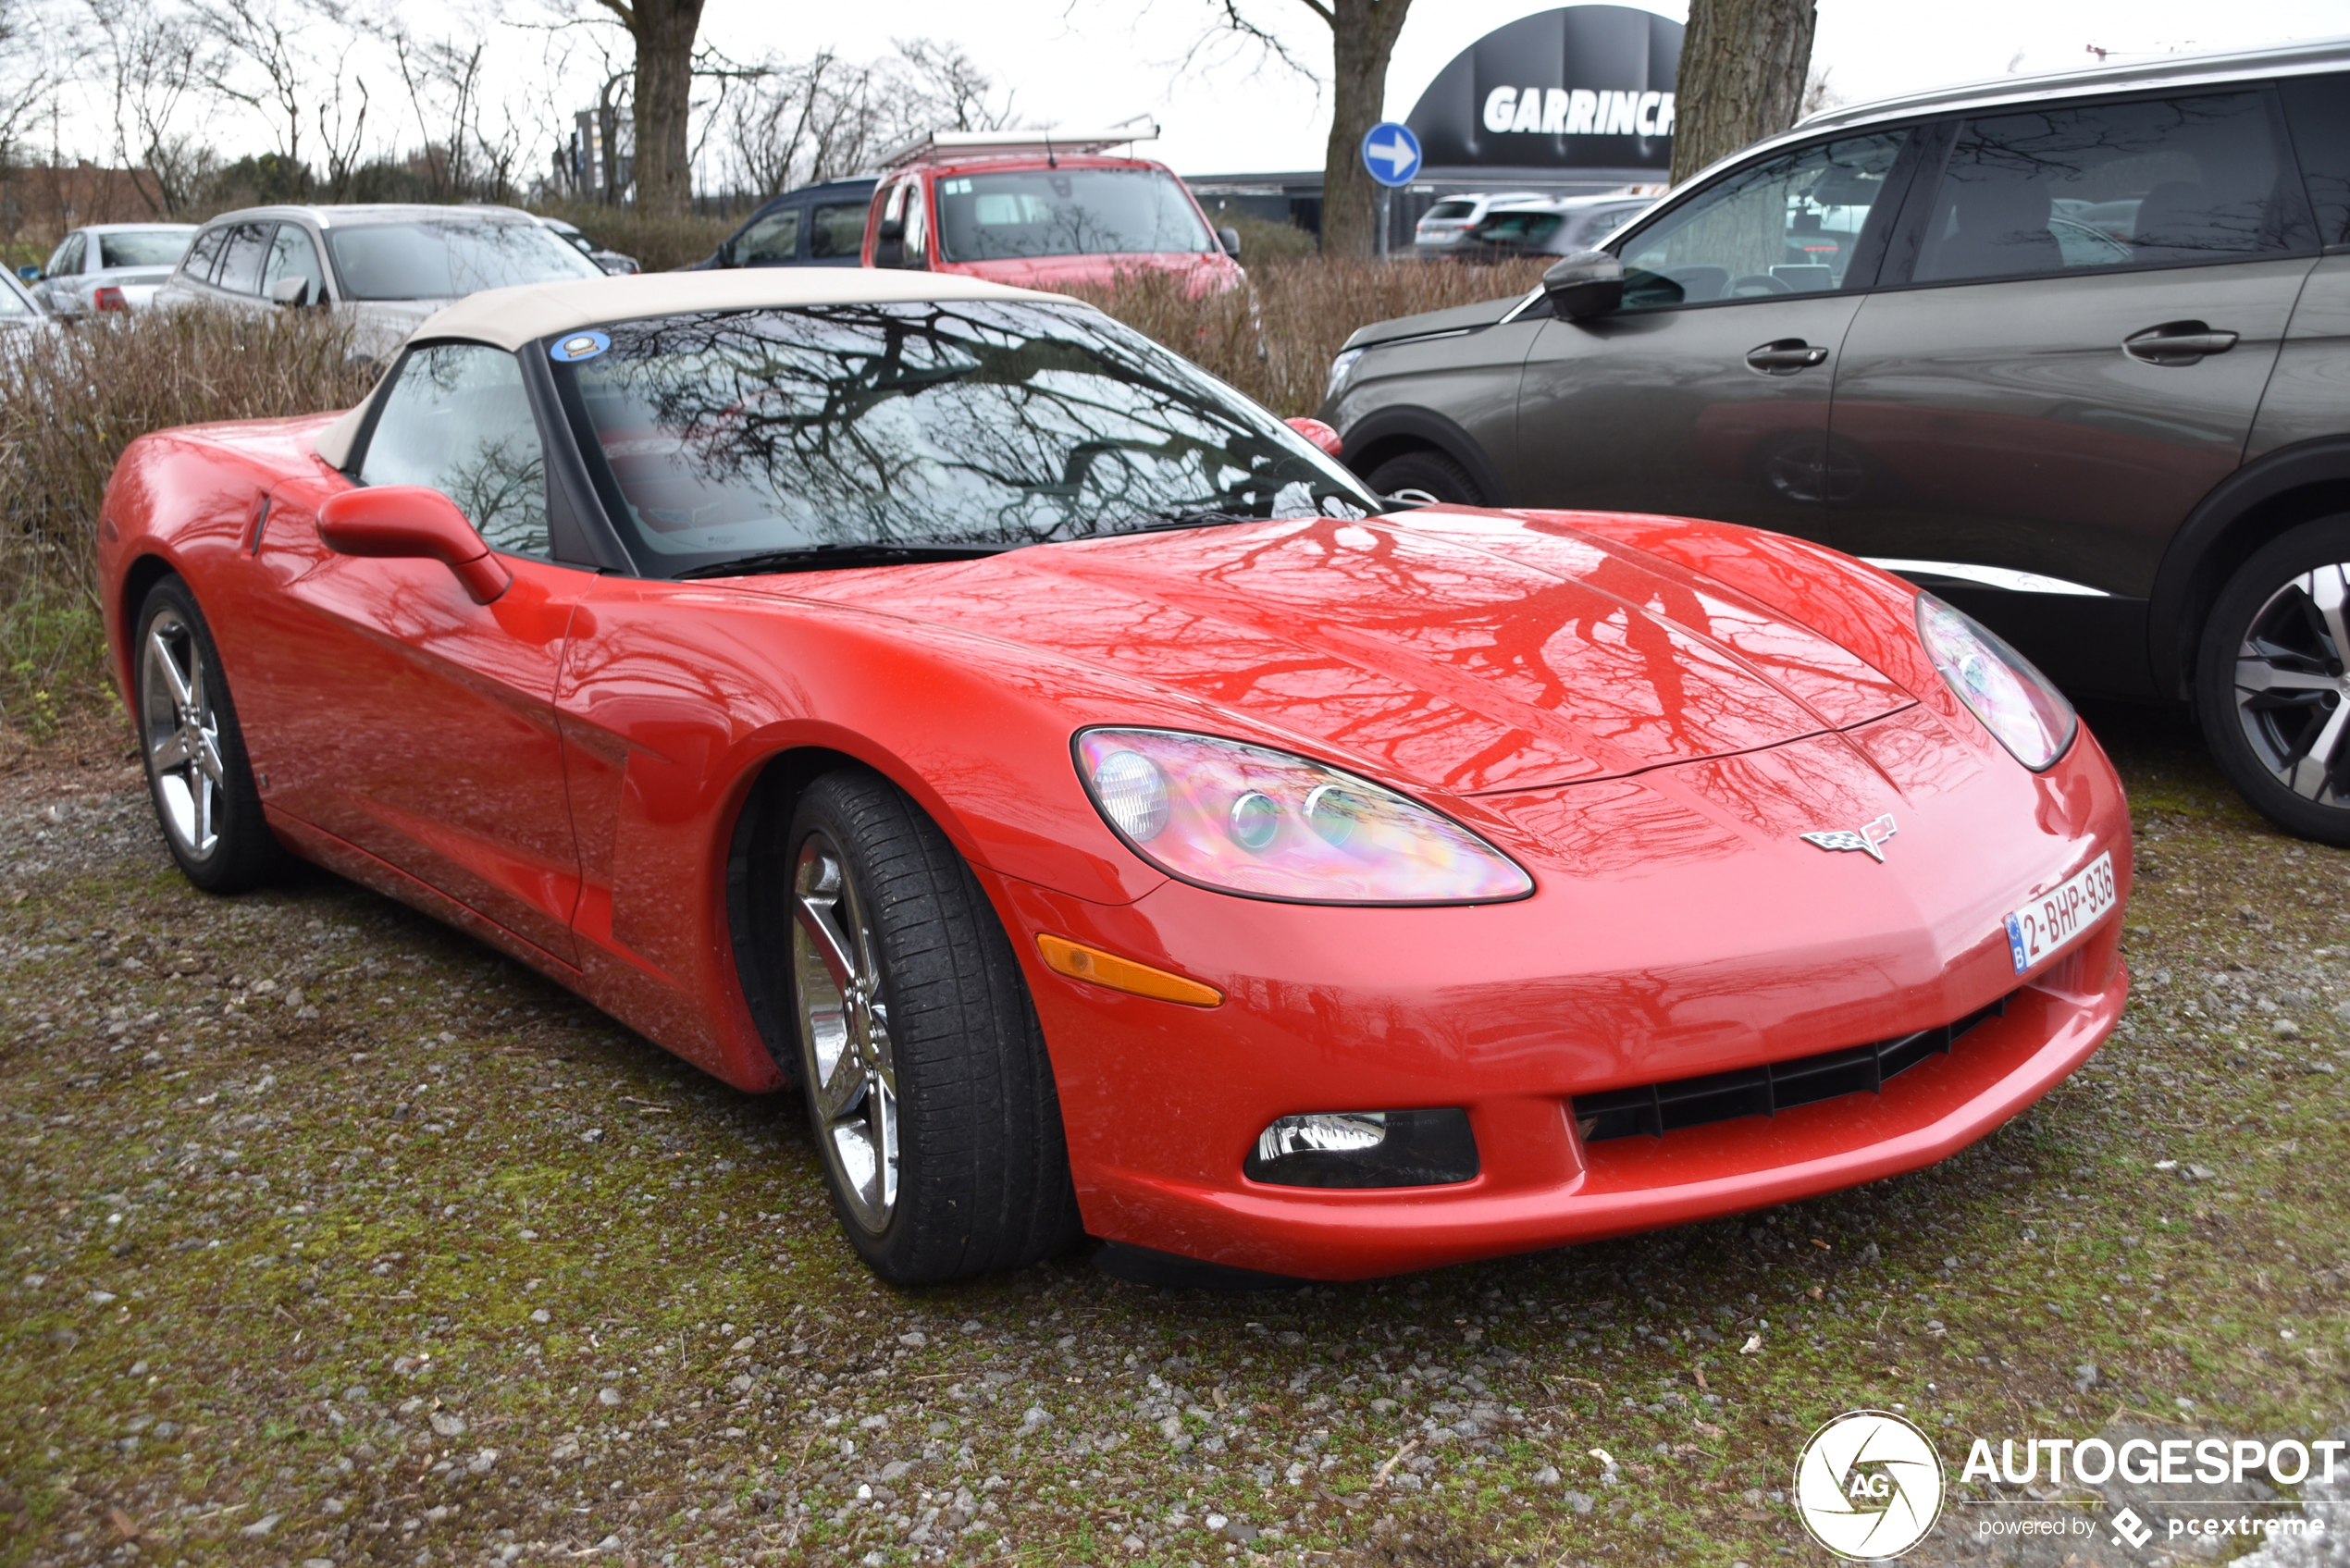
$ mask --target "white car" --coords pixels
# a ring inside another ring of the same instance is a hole
[[[157,290],[168,278],[198,230],[194,224],[93,224],[68,231],[43,267],[27,278],[38,297],[55,317],[67,321],[103,312],[132,312],[147,308]]]
[[[1423,215],[1415,226],[1415,246],[1435,253],[1457,243],[1499,204],[1540,201],[1544,198],[1540,191],[1516,191],[1464,193],[1441,198]]]
[[[388,351],[441,307],[479,290],[604,276],[599,266],[526,213],[501,206],[348,205],[261,206],[224,215],[204,227],[157,296],[159,305],[199,304],[263,313],[280,308],[326,307],[354,318],[364,350]]]
[[[16,276],[0,269],[0,352],[13,346],[35,342],[42,335],[57,330],[56,323],[37,299]]]

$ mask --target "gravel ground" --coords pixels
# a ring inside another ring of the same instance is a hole
[[[2143,883],[2126,919],[2139,995],[2114,1044],[2037,1109],[1944,1167],[1853,1193],[1704,1226],[1371,1284],[1239,1295],[1151,1291],[1096,1274],[1082,1253],[966,1288],[897,1293],[872,1282],[835,1234],[794,1100],[735,1094],[465,938],[322,873],[233,901],[194,894],[173,871],[117,731],[90,727],[0,764],[0,1564],[541,1562],[1522,1563],[1819,1562],[1784,1501],[1798,1446],[1823,1419],[1860,1404],[1902,1408],[1937,1435],[1954,1478],[1971,1436],[2085,1435],[2091,1428],[2316,1436],[2345,1418],[2344,1043],[2350,1037],[2350,856],[2282,839],[2243,810],[2177,724],[2127,712],[2096,715],[2136,802]],[[1987,1494],[1972,1488],[1913,1561],[2107,1562],[2102,1530],[2067,1559],[1971,1539]],[[2002,1487],[2046,1506],[2096,1494]],[[2285,1508],[2257,1477],[2238,1496]]]

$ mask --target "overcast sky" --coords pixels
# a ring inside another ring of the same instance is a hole
[[[959,42],[982,68],[1013,93],[1023,120],[1050,120],[1073,130],[1150,112],[1165,130],[1153,154],[1185,174],[1319,168],[1330,119],[1327,94],[1277,64],[1255,67],[1245,52],[1212,48],[1178,71],[1220,6],[1201,0],[897,0],[829,11],[756,0],[710,0],[703,35],[739,55],[806,55],[821,43],[858,57],[887,52],[892,37],[925,36]],[[2018,72],[2047,72],[2093,63],[2090,44],[2115,52],[2225,48],[2350,33],[2350,6],[2338,0],[1963,0],[1959,5],[1892,4],[1886,0],[1822,0],[1813,60],[1845,98],[1856,102],[1930,86]],[[1417,0],[1394,52],[1387,113],[1402,119],[1428,83],[1453,56],[1494,27],[1549,7],[1536,0]],[[1299,0],[1242,0],[1249,15],[1261,18],[1325,74],[1330,61],[1329,31]],[[1684,20],[1685,4],[1638,6]]]

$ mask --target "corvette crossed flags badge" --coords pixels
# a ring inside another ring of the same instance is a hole
[[[1800,834],[1802,840],[1824,850],[1838,851],[1849,850],[1866,853],[1881,864],[1886,859],[1881,846],[1898,832],[1894,817],[1887,813],[1857,830],[1834,830]]]

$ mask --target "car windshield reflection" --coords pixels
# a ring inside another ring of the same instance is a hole
[[[935,546],[979,551],[1185,525],[1295,516],[1362,517],[1384,507],[1351,475],[1270,414],[1154,343],[1087,307],[967,300],[707,313],[614,324],[602,334],[554,339],[550,347],[558,386],[605,501],[646,570],[674,577],[765,556],[768,569],[935,556]]]

